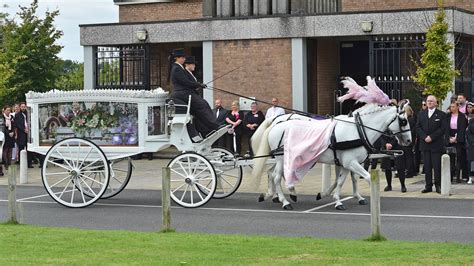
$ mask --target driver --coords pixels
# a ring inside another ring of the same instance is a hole
[[[196,62],[194,57],[185,57],[184,49],[174,49],[171,58],[175,61],[172,64],[170,75],[171,81],[173,85],[173,89],[172,98],[187,104],[189,96],[191,96],[191,106],[190,113],[195,117],[194,122],[197,130],[201,136],[206,136],[213,132],[218,126],[215,121],[212,111],[208,103],[199,95],[197,90],[206,87],[206,85],[198,82],[193,73]],[[203,139],[199,136],[192,137],[193,141],[197,142]]]

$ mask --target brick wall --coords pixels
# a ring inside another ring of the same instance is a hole
[[[176,2],[166,3],[137,4],[125,5],[119,5],[119,21],[123,23],[128,22],[162,21],[170,20],[193,19],[202,18],[202,0],[177,0]]]
[[[342,11],[346,12],[353,11],[365,11],[384,10],[405,9],[428,8],[437,7],[437,0],[342,0]],[[468,10],[474,11],[474,0],[444,0],[444,6],[449,7],[453,6]]]
[[[334,106],[334,91],[337,87],[337,78],[340,72],[339,65],[339,41],[332,39],[317,39],[317,45],[316,60],[317,64],[316,69],[317,69],[316,78],[317,102],[318,107],[317,109],[319,114],[332,114]]]
[[[213,41],[213,56],[214,76],[215,78],[239,66],[243,67],[222,78],[218,79],[213,83],[215,87],[230,91],[247,96],[254,96],[262,100],[270,102],[272,97],[279,97],[280,105],[291,108],[292,106],[292,79],[291,56],[291,39],[265,39],[261,40]],[[238,97],[214,91],[214,98],[221,98],[225,107],[229,110],[232,100],[239,100]],[[262,104],[259,105],[260,110],[265,111],[269,106]]]

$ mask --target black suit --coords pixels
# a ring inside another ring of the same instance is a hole
[[[18,154],[17,160],[19,161],[20,156],[19,158],[20,153],[19,152],[26,148],[27,151],[27,147],[28,137],[27,128],[25,127],[27,119],[27,113],[25,112],[15,113],[15,119],[14,117],[17,134],[17,138],[16,142],[18,147]],[[32,157],[31,152],[27,152],[27,161],[28,167],[31,167],[32,163]]]
[[[229,111],[222,107],[221,108],[220,106],[218,114],[217,111],[219,109],[215,108],[212,110],[213,114],[217,124],[219,127],[227,124],[226,120],[225,119],[227,115],[228,112]],[[225,134],[216,141],[213,145],[213,147],[226,147],[226,140],[227,134]]]
[[[433,169],[434,171],[434,182],[437,189],[440,189],[441,185],[441,156],[444,152],[445,148],[445,134],[447,126],[446,114],[438,109],[437,108],[429,119],[428,114],[428,109],[426,110],[420,111],[416,126],[417,133],[419,137],[419,149],[423,153],[426,187],[427,190],[432,190],[433,180]],[[432,140],[429,144],[425,140],[428,135]]]
[[[186,70],[181,65],[174,63],[171,70],[171,79],[173,86],[173,91],[172,98],[176,100],[178,104],[183,102],[187,105],[189,96],[191,96],[191,107],[190,112],[194,117],[194,123],[198,131],[204,136],[205,136],[217,128],[217,124],[215,123],[215,119],[212,114],[212,111],[208,103],[200,96],[196,90],[202,86],[196,80],[193,75]]]

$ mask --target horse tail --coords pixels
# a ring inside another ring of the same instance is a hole
[[[257,148],[256,151],[255,156],[265,156],[263,157],[253,159],[253,166],[252,175],[254,182],[255,187],[260,187],[261,180],[261,176],[266,162],[268,158],[270,151],[270,146],[268,141],[268,137],[269,133],[273,127],[269,126],[272,124],[272,119],[268,119],[262,124],[260,126],[255,133],[254,136],[258,133],[257,138],[252,138],[252,147]],[[258,130],[262,130],[259,133]]]

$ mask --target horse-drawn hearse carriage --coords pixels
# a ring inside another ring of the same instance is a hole
[[[269,183],[267,195],[261,196],[260,200],[273,197],[282,203],[285,210],[292,207],[283,195],[280,185],[284,173],[290,193],[294,193],[294,185],[316,161],[338,166],[336,181],[323,195],[327,195],[335,189],[336,208],[342,206],[339,193],[346,176],[351,173],[361,176],[370,183],[370,175],[360,164],[369,156],[371,144],[388,130],[390,135],[396,137],[400,142],[409,143],[411,139],[410,129],[404,113],[393,106],[388,106],[388,97],[368,78],[368,90],[349,79],[342,82],[350,89],[344,97],[358,100],[365,99],[366,106],[354,111],[355,117],[339,116],[327,120],[324,125],[314,126],[317,122],[306,116],[289,114],[273,120],[266,120],[255,133],[252,141],[258,145],[257,154],[253,159],[236,157],[233,152],[220,148],[212,148],[212,144],[228,131],[227,127],[220,128],[198,143],[193,142],[188,134],[187,125],[192,122],[189,103],[179,105],[168,99],[168,93],[159,88],[151,91],[113,90],[53,91],[43,93],[29,92],[26,96],[31,128],[28,150],[45,155],[42,171],[42,181],[49,195],[60,204],[72,208],[89,206],[101,198],[110,198],[121,192],[129,182],[133,169],[131,156],[147,152],[155,152],[174,146],[181,152],[169,162],[171,191],[170,195],[174,202],[183,207],[200,207],[213,198],[226,198],[237,190],[242,180],[242,166],[254,165],[253,176],[257,179],[261,177],[264,163],[272,165],[268,171]],[[297,133],[313,126],[327,129],[324,133],[316,132],[323,141],[310,142],[300,137],[282,150],[282,141],[291,127]],[[295,147],[304,151],[314,151],[319,144],[317,155],[299,154],[295,164],[287,149]],[[354,194],[361,204],[366,201],[358,193],[353,176]],[[348,143],[352,146],[345,150],[335,144]],[[301,164],[301,158],[310,158]],[[289,161],[294,168],[286,167]],[[309,150],[307,143],[313,143]],[[298,176],[293,180],[292,175]]]
[[[45,155],[42,171],[42,179],[45,189],[54,200],[67,207],[85,207],[102,198],[110,198],[121,192],[126,186],[131,178],[133,167],[131,156],[147,152],[155,152],[174,146],[182,153],[173,158],[168,165],[171,171],[171,198],[179,205],[185,207],[199,207],[213,198],[224,198],[233,194],[238,188],[242,179],[242,169],[233,153],[223,148],[212,148],[211,144],[228,131],[226,127],[221,128],[199,143],[193,143],[188,134],[186,125],[193,119],[189,112],[189,105],[176,105],[168,99],[168,93],[159,88],[151,91],[113,90],[53,91],[43,93],[30,92],[26,95],[30,116],[31,132],[27,150]]]

